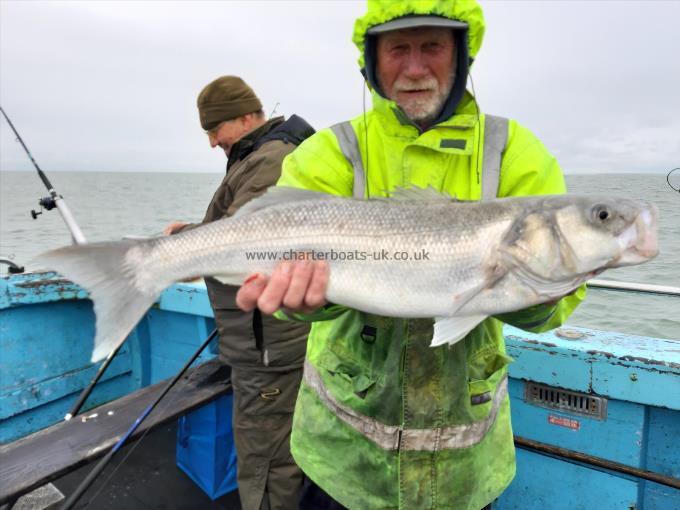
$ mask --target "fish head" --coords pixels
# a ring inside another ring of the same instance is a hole
[[[546,197],[529,210],[519,216],[504,239],[502,251],[511,258],[513,267],[521,267],[521,271],[536,281],[549,283],[570,281],[573,287],[609,268],[639,264],[651,259],[658,255],[657,236],[657,209],[653,204],[643,201],[606,197],[565,195],[557,197]]]
[[[573,205],[560,209],[556,214],[557,224],[563,243],[567,243],[573,258],[571,269],[580,273],[599,272],[607,268],[635,265],[650,260],[658,255],[657,217],[659,212],[654,205],[646,201],[607,197],[592,197],[584,196],[575,198]]]

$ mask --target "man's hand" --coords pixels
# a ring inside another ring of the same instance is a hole
[[[181,222],[177,221],[169,224],[162,231],[163,235],[171,235],[175,233],[175,232],[188,224],[188,223]]]
[[[329,269],[326,261],[319,261],[301,260],[292,262],[282,262],[277,265],[270,278],[260,274],[253,274],[246,280],[237,293],[236,300],[237,305],[244,311],[251,311],[257,307],[264,313],[271,314],[283,307],[292,312],[310,313],[327,304],[325,297],[329,278]]]

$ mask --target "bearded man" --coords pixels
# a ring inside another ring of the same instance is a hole
[[[295,411],[290,450],[307,477],[301,508],[402,509],[479,509],[488,506],[510,484],[516,470],[507,385],[507,363],[502,328],[503,322],[537,333],[560,325],[583,297],[583,289],[561,300],[485,320],[453,346],[429,347],[433,331],[433,320],[408,320],[377,316],[325,302],[329,273],[323,261],[280,264],[270,277],[252,276],[237,294],[237,304],[247,311],[256,306],[266,314],[282,309],[288,318],[312,322],[302,383]],[[474,97],[465,90],[469,65],[479,50],[484,32],[483,14],[475,0],[374,1],[369,1],[367,13],[355,22],[354,41],[361,52],[360,65],[373,94],[373,109],[365,114],[317,133],[285,159],[279,185],[363,198],[382,196],[396,188],[431,187],[464,200],[563,193],[566,185],[557,162],[532,133],[515,121],[482,114]]]

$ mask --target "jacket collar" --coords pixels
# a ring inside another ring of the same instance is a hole
[[[259,139],[284,122],[284,117],[280,116],[269,120],[259,127],[245,135],[232,146],[228,160],[227,167],[227,172],[232,165],[248,156],[254,149]]]
[[[424,131],[419,128],[416,124],[412,122],[395,102],[384,98],[375,92],[373,92],[373,100],[374,110],[381,119],[381,123],[388,134],[403,136],[407,130],[417,137],[429,131],[441,128],[466,129],[473,127],[478,123],[478,115],[480,114],[474,98],[468,91],[466,91],[454,115],[443,121],[430,127]]]

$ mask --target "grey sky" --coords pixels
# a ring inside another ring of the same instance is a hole
[[[211,151],[198,122],[195,99],[202,86],[221,74],[239,74],[258,92],[268,114],[278,102],[277,114],[299,113],[319,129],[362,112],[362,82],[356,61],[358,54],[350,39],[355,18],[365,10],[364,1],[211,1],[25,2],[0,0],[0,103],[10,116],[40,165],[46,170],[223,172],[224,156],[219,149]],[[679,2],[627,1],[623,2],[483,1],[487,23],[486,37],[472,73],[482,111],[513,117],[533,130],[558,158],[566,172],[665,172],[680,165],[680,59]],[[3,119],[0,125],[0,170],[32,169]]]

